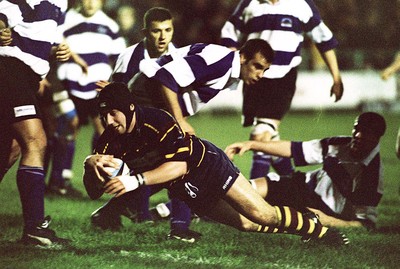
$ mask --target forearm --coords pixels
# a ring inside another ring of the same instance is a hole
[[[339,68],[335,51],[332,49],[322,53],[322,56],[332,76],[334,83],[341,83],[341,77]]]
[[[251,148],[254,151],[259,151],[272,155],[281,157],[285,157],[289,158],[292,157],[291,148],[291,141],[279,140],[281,141],[274,141],[264,142],[252,141]]]
[[[155,169],[142,173],[145,179],[145,184],[148,185],[152,185],[159,184],[174,180],[181,177],[187,173],[187,163],[185,162],[166,162],[161,165]]]

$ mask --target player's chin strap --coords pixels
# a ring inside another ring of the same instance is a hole
[[[140,173],[138,174],[129,176],[127,175],[123,176],[119,176],[118,179],[121,181],[125,188],[126,193],[127,192],[135,190],[141,186],[145,184],[145,177],[143,176],[144,175]]]

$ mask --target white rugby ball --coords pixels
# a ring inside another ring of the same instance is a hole
[[[128,166],[120,159],[116,158],[114,158],[113,161],[118,163],[118,167],[117,168],[111,167],[104,167],[105,170],[111,173],[111,176],[109,176],[109,179],[113,178],[117,176],[124,175],[128,175],[130,174],[130,170]]]

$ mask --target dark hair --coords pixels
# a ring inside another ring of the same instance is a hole
[[[270,45],[267,41],[260,39],[250,39],[242,46],[240,50],[240,54],[243,54],[247,60],[249,60],[253,58],[256,53],[260,53],[265,57],[268,62],[272,62],[274,58],[275,53]]]
[[[386,130],[386,123],[384,117],[377,113],[373,112],[365,112],[358,116],[355,123],[358,127],[368,130],[369,130],[373,133],[379,137],[383,136]]]
[[[168,20],[172,20],[172,16],[169,10],[165,8],[159,7],[155,7],[146,11],[146,12],[143,18],[143,25],[146,30],[152,22],[155,21],[162,22]]]

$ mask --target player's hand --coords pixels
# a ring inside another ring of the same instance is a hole
[[[81,57],[77,54],[76,53],[72,53],[71,56],[74,62],[81,67],[82,72],[87,75],[88,73],[88,69],[89,67],[86,61]]]
[[[131,176],[127,175],[119,176],[113,178],[105,184],[104,189],[106,190],[103,192],[113,195],[115,195],[115,197],[119,197],[127,192],[135,190],[144,184],[144,178],[142,174],[138,174]]]
[[[95,84],[99,87],[95,90],[99,92],[105,87],[109,84],[111,83],[108,81],[102,80],[97,81]]]
[[[234,155],[239,154],[239,156],[241,156],[246,152],[250,150],[251,150],[251,141],[247,141],[245,142],[237,142],[227,146],[225,150],[225,154],[229,157],[230,160],[233,160],[234,156]]]
[[[86,158],[84,162],[84,166],[85,170],[91,170],[95,174],[97,179],[99,180],[99,184],[103,184],[106,182],[106,178],[107,178],[113,175],[112,174],[108,169],[107,171],[106,167],[111,167],[116,169],[120,166],[119,165],[118,163],[114,161],[114,159],[113,155],[103,155],[98,154],[94,155],[91,155]]]
[[[68,60],[71,56],[71,51],[67,43],[63,42],[62,43],[58,45],[56,49],[56,53],[55,53],[57,61],[64,62]]]
[[[6,46],[10,45],[13,39],[12,38],[12,32],[10,28],[4,28],[0,30],[0,46]]]
[[[335,95],[335,102],[339,101],[342,97],[344,90],[343,84],[341,80],[339,81],[334,83],[331,88],[330,96]]]

